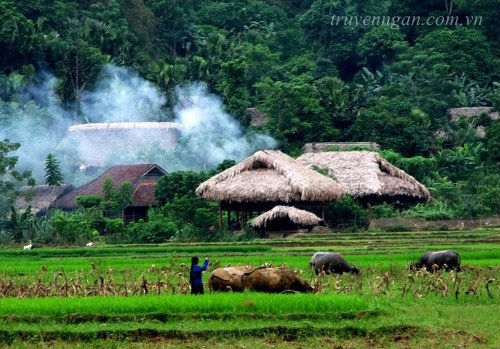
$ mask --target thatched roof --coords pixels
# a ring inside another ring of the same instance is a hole
[[[243,161],[200,184],[195,193],[205,199],[218,201],[233,202],[277,202],[281,203],[300,202],[325,202],[339,199],[343,193],[340,186],[332,179],[306,167],[302,166],[291,157],[277,150],[263,150],[257,152]]]
[[[358,198],[385,199],[408,199],[411,201],[429,201],[431,198],[430,194],[426,187],[419,183],[415,178],[381,158],[377,153],[366,151],[347,151],[343,152],[305,153],[297,159],[298,163],[311,167],[316,166],[327,169],[330,174],[336,179],[346,193]]]
[[[125,159],[131,155],[135,154],[141,149],[150,149],[153,145],[166,150],[174,148],[181,133],[181,125],[173,122],[115,122],[113,123],[93,123],[74,125],[69,127],[66,135],[62,142],[62,148],[67,147],[76,152],[76,157],[80,163],[89,167],[103,167],[108,163],[116,162],[116,159]]]
[[[322,222],[322,219],[310,212],[303,210],[301,210],[291,206],[277,206],[272,209],[258,216],[253,220],[251,224],[253,228],[263,229],[267,227],[271,222],[275,222],[277,220],[284,220],[288,221],[292,224],[299,226],[312,226],[317,225]]]
[[[250,124],[253,126],[259,126],[263,124],[267,121],[267,115],[256,108],[247,108],[246,111],[250,116],[251,118]]]
[[[500,115],[499,112],[494,112],[492,107],[463,107],[459,108],[451,108],[447,110],[447,112],[453,122],[457,122],[461,117],[468,119],[479,116],[483,114],[487,115],[491,120],[495,121],[500,119]],[[479,138],[486,138],[486,129],[484,125],[480,125],[476,127],[476,136]]]
[[[55,201],[61,196],[74,189],[71,185],[62,184],[64,185],[51,187],[47,185],[26,186],[21,188],[21,196],[16,199],[14,206],[17,210],[24,210],[31,206],[31,211],[33,214],[38,216],[46,214],[48,210],[52,207]]]
[[[315,142],[313,143],[307,143],[303,146],[302,150],[305,152],[316,152],[333,151],[356,150],[380,150],[380,145],[374,142]]]
[[[73,209],[77,207],[76,197],[82,195],[103,195],[102,186],[105,179],[109,178],[113,181],[115,188],[120,187],[123,183],[129,181],[132,185],[132,202],[131,206],[150,206],[154,204],[155,200],[155,186],[160,177],[167,173],[160,166],[153,164],[135,164],[133,165],[119,165],[113,166],[92,181],[62,196],[56,201],[55,206],[64,209]]]
[[[469,117],[478,116],[482,114],[487,114],[492,120],[496,120],[500,119],[500,116],[498,112],[493,112],[493,107],[462,107],[460,108],[451,108],[447,110],[448,115],[451,117],[452,121],[457,121],[460,116]]]
[[[135,130],[139,129],[154,130],[161,130],[180,129],[180,124],[172,122],[108,122],[106,123],[92,123],[73,125],[68,128],[68,132],[85,132],[102,131],[125,130]]]

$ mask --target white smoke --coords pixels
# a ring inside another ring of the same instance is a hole
[[[7,139],[21,144],[20,148],[13,155],[17,156],[19,169],[31,170],[36,178],[43,178],[44,174],[43,164],[45,156],[49,153],[54,153],[59,141],[63,136],[70,123],[69,114],[61,107],[59,98],[55,92],[57,85],[57,79],[49,73],[42,72],[36,82],[29,84],[22,90],[17,92],[16,99],[8,101],[0,101],[0,140]]]
[[[234,117],[225,112],[222,101],[216,96],[208,92],[207,85],[203,83],[192,83],[186,86],[177,87],[176,91],[177,103],[174,109],[176,120],[182,126],[182,135],[179,144],[182,149],[181,156],[199,159],[193,164],[196,169],[212,168],[226,159],[230,159],[238,161],[260,149],[267,149],[276,147],[274,139],[268,136],[259,134],[252,136],[245,134],[241,126]]]
[[[22,145],[15,155],[19,157],[18,168],[32,171],[38,183],[43,183],[45,155],[53,152],[60,161],[66,184],[76,181],[80,184],[90,178],[77,178],[83,176],[78,169],[82,164],[81,158],[103,157],[98,149],[90,149],[84,154],[82,149],[67,136],[68,126],[75,123],[75,110],[79,110],[84,119],[90,122],[128,122],[163,121],[173,112],[176,122],[180,123],[181,135],[175,147],[167,149],[163,147],[158,135],[147,131],[134,130],[134,138],[142,140],[139,147],[113,147],[113,154],[105,158],[105,163],[100,163],[103,168],[116,164],[148,162],[157,163],[168,171],[185,170],[206,170],[214,168],[226,158],[238,161],[260,149],[276,147],[276,143],[271,137],[257,134],[248,135],[235,118],[227,113],[220,98],[208,92],[207,86],[202,83],[194,83],[176,88],[176,105],[168,108],[166,104],[167,98],[151,83],[140,77],[131,69],[109,65],[103,69],[101,78],[92,90],[84,91],[79,105],[62,106],[56,92],[58,80],[46,73],[42,74],[41,82],[27,87],[24,92],[24,102],[0,102],[0,139],[9,139]],[[110,133],[107,140],[111,144],[126,144],[127,140],[114,136]]]
[[[163,110],[166,102],[165,96],[150,82],[141,78],[139,75],[130,69],[113,65],[105,65],[101,78],[92,91],[85,91],[81,100],[80,109],[90,122],[115,122],[134,121],[138,122],[145,121],[162,120],[165,114]]]

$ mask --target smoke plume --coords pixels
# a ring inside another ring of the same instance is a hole
[[[241,126],[232,116],[225,112],[222,101],[216,96],[208,92],[206,84],[200,83],[192,83],[185,86],[177,87],[176,91],[177,103],[174,109],[176,120],[182,127],[181,139],[178,145],[181,149],[180,154],[182,159],[191,159],[192,165],[198,169],[212,168],[226,159],[240,160],[260,149],[267,149],[276,147],[276,142],[269,136],[258,134],[252,136],[245,134]],[[189,167],[188,162],[184,166]]]
[[[143,79],[136,73],[129,69],[112,65],[105,65],[100,79],[93,90],[84,92],[80,105],[80,109],[89,122],[130,122],[159,121],[163,119],[165,114],[164,109],[166,102],[165,96],[150,82]]]
[[[196,82],[175,88],[175,104],[169,106],[165,95],[150,82],[143,79],[131,69],[108,65],[102,71],[101,77],[92,90],[84,91],[79,105],[63,106],[56,92],[58,80],[48,73],[41,73],[37,82],[26,87],[18,93],[22,98],[16,101],[0,101],[0,138],[21,143],[21,148],[14,154],[19,157],[18,168],[32,171],[39,184],[44,182],[44,157],[52,152],[60,162],[66,183],[80,184],[94,177],[98,173],[85,173],[78,170],[91,166],[97,166],[101,172],[113,164],[136,163],[157,163],[169,172],[180,170],[206,170],[214,168],[225,159],[240,160],[260,149],[276,147],[276,143],[271,137],[259,134],[248,134],[235,119],[225,111],[221,99],[209,92],[205,83]],[[99,129],[107,128],[108,132],[69,132],[68,127],[75,124],[75,110],[79,110],[83,119],[90,123],[96,123]],[[154,131],[128,124],[134,122],[164,121],[173,114],[172,128]],[[126,131],[112,132],[103,123],[127,122]]]

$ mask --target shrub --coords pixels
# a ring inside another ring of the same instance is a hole
[[[88,209],[89,208],[100,207],[102,206],[102,202],[103,200],[101,196],[97,195],[80,195],[75,198],[77,202],[80,207]]]
[[[390,150],[386,150],[379,153],[382,157],[394,165],[400,168],[420,181],[427,177],[436,170],[437,167],[435,158],[426,158],[421,156],[417,156],[406,158],[394,151]]]
[[[198,173],[190,171],[178,171],[180,172],[175,172],[162,177],[158,182],[156,187],[155,194],[156,199],[162,204],[168,203],[172,201],[176,198],[187,196],[194,196],[194,193],[199,184],[208,178],[207,173]]]
[[[126,226],[124,234],[124,243],[161,243],[169,240],[177,233],[178,229],[176,224],[162,214],[153,209],[148,212],[148,221],[141,220],[133,222]]]
[[[376,205],[371,208],[371,214],[373,218],[387,218],[396,216],[398,213],[396,209],[391,205],[387,204],[383,203],[385,204]]]
[[[328,225],[333,226],[342,226],[365,227],[368,225],[368,217],[365,209],[349,195],[344,195],[341,200],[329,203],[325,212],[325,220]]]
[[[105,226],[103,217],[98,209],[94,208],[95,209],[87,209],[70,214],[66,214],[60,211],[55,211],[48,221],[49,228],[54,234],[53,242],[60,244],[81,244],[94,237],[91,232],[95,230],[102,232]]]
[[[193,219],[193,225],[199,229],[208,231],[215,227],[217,227],[218,223],[218,216],[216,212],[209,208],[204,207],[196,209],[195,215]]]
[[[449,206],[446,202],[437,200],[433,201],[433,202],[425,204],[418,204],[409,209],[404,212],[404,215],[417,218],[422,218],[428,220],[441,220],[452,219],[457,217],[457,212],[454,208]]]

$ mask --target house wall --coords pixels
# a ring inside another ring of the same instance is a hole
[[[149,208],[150,207],[142,206],[128,206],[124,209],[123,214],[123,219],[125,223],[135,222],[141,219],[146,220],[147,218],[147,212]]]

